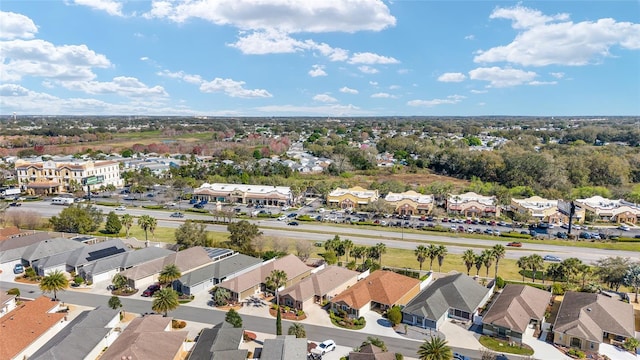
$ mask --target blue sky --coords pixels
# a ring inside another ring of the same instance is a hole
[[[589,115],[640,115],[640,1],[539,1],[521,2],[493,1],[265,0],[187,0],[165,1],[66,0],[59,1],[3,0],[0,6],[0,108],[1,114],[140,115],[246,116],[458,116],[495,115],[566,116]]]

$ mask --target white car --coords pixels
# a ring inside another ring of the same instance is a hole
[[[323,355],[327,353],[336,349],[336,345],[334,341],[332,340],[326,340],[320,343],[319,343],[317,347],[312,350],[312,352],[318,354]]]
[[[283,221],[287,219],[287,216],[286,215],[282,215],[276,219],[279,221]]]
[[[627,225],[623,225],[625,224],[621,225],[617,228],[620,230],[625,231],[630,231],[630,227]]]
[[[126,207],[121,205],[121,206],[116,207],[115,210],[118,211],[126,211]]]

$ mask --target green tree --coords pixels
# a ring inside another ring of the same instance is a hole
[[[623,344],[623,348],[628,351],[634,354],[636,353],[636,349],[640,346],[640,341],[635,338],[631,337],[628,337]]]
[[[39,285],[40,289],[45,293],[53,293],[53,299],[57,301],[57,292],[65,290],[69,285],[69,281],[65,275],[65,274],[58,270],[50,273],[43,277]]]
[[[447,249],[444,245],[440,245],[437,247],[437,251],[436,253],[439,267],[438,272],[441,272],[441,267],[443,263],[444,259],[447,254],[448,250]]]
[[[381,242],[380,242],[375,245],[375,248],[378,255],[378,257],[380,268],[382,265],[381,266],[382,261],[382,255],[386,253],[387,248],[385,244]]]
[[[582,263],[581,259],[575,258],[567,258],[561,262],[567,282],[573,283],[579,271],[579,268]]]
[[[123,214],[120,221],[121,221],[122,226],[124,226],[126,230],[126,236],[128,239],[129,235],[130,229],[132,227],[134,218],[129,214]]]
[[[196,246],[210,247],[212,245],[212,241],[208,237],[206,230],[206,225],[202,223],[198,224],[190,220],[188,220],[176,229],[175,232],[176,243],[180,246],[181,249],[184,249]]]
[[[401,310],[399,306],[394,306],[388,310],[387,313],[387,319],[391,322],[394,327],[402,322],[402,315]]]
[[[479,276],[479,272],[481,269],[483,265],[484,261],[483,254],[477,254],[475,257],[474,261],[474,265],[477,271],[476,276]]]
[[[114,285],[115,289],[121,289],[127,286],[127,278],[121,274],[116,274],[112,279],[112,284]]]
[[[497,278],[498,274],[499,262],[501,259],[505,257],[506,249],[503,245],[499,244],[494,245],[492,249],[492,254],[495,261],[495,278]]]
[[[276,269],[271,271],[270,275],[265,278],[265,284],[267,288],[274,291],[276,296],[276,302],[279,306],[279,298],[278,294],[279,288],[285,285],[288,281],[286,271]]]
[[[533,254],[528,257],[528,265],[532,272],[532,280],[535,284],[536,275],[539,270],[544,270],[544,261],[542,257],[537,254]]]
[[[366,253],[366,247],[362,246],[355,246],[351,252],[351,254],[357,262],[358,259],[363,259]]]
[[[256,225],[244,220],[228,224],[227,229],[230,234],[229,238],[231,246],[244,253],[251,254],[255,253],[252,244],[253,239],[263,234]]]
[[[156,219],[148,215],[143,215],[138,218],[138,225],[145,233],[145,240],[148,241],[148,232],[150,232],[152,228],[154,228],[157,223]]]
[[[278,306],[277,310],[276,321],[276,335],[282,335],[282,325],[281,310],[279,306]]]
[[[347,261],[348,263],[350,254],[354,246],[354,244],[351,240],[347,239],[346,239],[342,241],[341,246],[346,258],[346,263]]]
[[[297,339],[298,338],[306,338],[306,331],[303,325],[299,323],[295,322],[288,329],[288,335],[295,335]]]
[[[180,270],[177,265],[173,264],[167,264],[161,271],[159,274],[159,279],[160,283],[165,284],[168,288],[176,280],[180,279],[182,275]]]
[[[483,264],[486,268],[486,277],[488,277],[489,272],[489,268],[492,266],[494,257],[493,256],[493,251],[490,249],[486,249],[482,251],[481,255],[483,259]]]
[[[554,284],[556,280],[560,278],[560,279],[565,277],[565,269],[562,263],[553,263],[548,266],[546,272],[546,277],[551,277]],[[524,280],[524,276],[523,274],[523,278]]]
[[[601,279],[604,282],[611,288],[615,289],[617,291],[622,284],[626,273],[631,263],[629,258],[617,257],[608,257],[597,261],[596,262],[597,268],[596,273]]]
[[[420,272],[421,274],[423,264],[427,257],[428,253],[427,247],[423,245],[419,245],[414,251],[414,255],[416,256],[416,260],[419,262]]]
[[[231,294],[228,289],[226,289],[221,287],[217,287],[213,290],[212,295],[212,297],[213,301],[216,306],[224,306],[228,304],[230,297],[231,299]]]
[[[517,260],[516,265],[521,269],[522,279],[523,283],[525,280],[525,275],[526,271],[529,267],[529,257],[527,256],[522,256]]]
[[[638,290],[640,286],[640,263],[635,263],[628,268],[623,279],[623,284],[633,288],[635,293],[635,298],[634,302],[638,304]]]
[[[432,271],[433,263],[437,257],[438,256],[437,254],[438,248],[436,245],[432,244],[430,244],[427,248],[427,255],[430,260],[430,271]]]
[[[109,299],[108,304],[108,305],[111,309],[115,310],[123,307],[122,303],[118,296],[113,296]]]
[[[366,340],[361,344],[360,348],[361,348],[370,344],[380,348],[384,353],[388,350],[386,345],[383,340],[382,340],[377,337],[368,336]]]
[[[105,232],[109,234],[119,234],[122,228],[122,224],[119,217],[118,216],[115,212],[112,211],[108,213],[105,226]]]
[[[49,221],[55,231],[71,233],[75,233],[86,234],[94,232],[98,229],[103,220],[103,212],[88,204],[86,205],[74,204],[62,210],[57,216],[50,217]]]
[[[476,256],[473,250],[471,249],[467,249],[463,254],[462,259],[465,266],[467,270],[467,274],[469,277],[471,268],[474,266]]]
[[[161,313],[166,317],[169,311],[173,311],[179,306],[178,293],[174,290],[170,288],[162,288],[154,293],[154,298],[152,304],[152,309],[154,312]]]
[[[233,309],[229,309],[225,316],[225,322],[226,322],[230,324],[235,328],[242,328],[243,322],[243,321],[240,315],[237,311]]]
[[[451,349],[447,344],[447,341],[439,337],[433,337],[429,340],[426,340],[419,348],[417,353],[420,360],[448,360],[452,359],[453,355]]]

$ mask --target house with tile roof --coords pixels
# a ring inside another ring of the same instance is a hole
[[[0,242],[11,238],[17,237],[26,233],[26,231],[20,230],[18,227],[14,226],[8,226],[10,227],[1,228],[0,231]]]
[[[285,286],[292,286],[309,275],[312,269],[294,255],[287,255],[287,256],[270,261],[265,262],[259,267],[230,279],[221,282],[218,286],[227,289],[231,294],[231,301],[240,302],[250,296],[258,294],[266,289],[265,282],[267,278],[273,270],[283,270],[287,275],[287,282]]]
[[[477,315],[479,309],[485,305],[493,293],[493,287],[489,288],[482,286],[474,279],[462,273],[452,274],[438,279],[425,288],[402,309],[403,323],[426,328],[438,329],[447,317],[470,321]]]
[[[587,351],[598,351],[601,343],[620,345],[628,338],[635,336],[635,322],[633,305],[606,296],[601,294],[576,292],[570,292],[565,293],[553,326],[554,343]]]
[[[17,304],[16,299],[16,295],[13,295],[7,294],[7,291],[3,289],[0,289],[0,317],[4,316],[5,315],[11,311],[16,308]]]
[[[262,263],[262,259],[257,258],[238,253],[236,253],[231,256],[222,259],[183,275],[176,283],[176,287],[184,294],[189,295],[208,290],[222,281],[233,278],[247,272],[260,267]]]
[[[420,292],[420,280],[398,274],[394,272],[385,270],[379,270],[372,273],[352,286],[331,299],[331,308],[334,312],[343,311],[356,318],[362,316],[365,312],[375,308],[385,310],[395,305],[405,305]]]
[[[326,300],[330,300],[351,286],[357,283],[360,273],[338,266],[327,266],[292,286],[285,288],[279,292],[279,303],[289,307],[304,311],[314,304],[321,304]]]
[[[482,315],[483,334],[488,335],[494,335],[507,338],[511,341],[522,343],[522,336],[528,328],[539,329],[544,321],[545,314],[551,302],[551,293],[531,286],[512,284],[507,284],[490,306],[487,312]]]
[[[238,349],[243,340],[244,328],[235,328],[227,322],[223,322],[211,328],[204,328],[200,333],[194,347],[190,352],[188,360],[242,360],[247,359],[248,350],[244,349]]]
[[[18,359],[29,358],[41,345],[40,341],[45,341],[51,338],[61,329],[65,327],[68,323],[65,319],[66,313],[57,312],[60,308],[60,302],[56,301],[52,301],[47,297],[42,296],[32,301],[24,301],[14,309],[4,316],[0,318],[0,337],[2,346],[0,346],[0,359]]]

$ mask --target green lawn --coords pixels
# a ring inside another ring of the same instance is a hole
[[[481,336],[479,340],[482,345],[494,351],[501,352],[509,353],[528,356],[533,354],[534,352],[531,348],[524,344],[521,346],[513,346],[509,345],[508,341],[502,340],[487,336]]]

